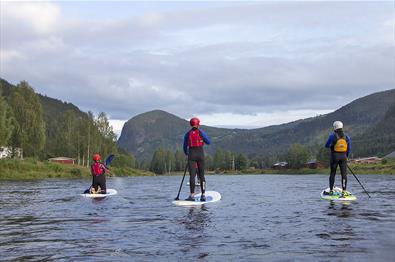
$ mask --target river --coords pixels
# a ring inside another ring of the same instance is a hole
[[[107,187],[116,189],[119,194],[99,200],[84,198],[78,194],[90,185],[88,180],[0,181],[0,261],[208,261],[395,261],[395,175],[360,175],[359,178],[371,195],[370,200],[355,179],[349,175],[349,190],[359,198],[355,203],[332,203],[319,198],[320,191],[327,187],[328,175],[213,175],[207,177],[207,189],[222,193],[222,201],[197,207],[179,207],[171,203],[177,193],[181,177],[175,176],[111,178],[107,179]],[[188,186],[184,185],[181,198],[187,197]],[[338,175],[336,185],[341,180]]]

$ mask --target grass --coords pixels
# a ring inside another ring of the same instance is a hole
[[[329,168],[323,168],[315,169],[303,168],[301,169],[250,169],[239,171],[225,171],[220,173],[226,175],[239,174],[329,174],[330,172]],[[390,159],[392,160],[387,160],[380,163],[372,164],[360,164],[350,163],[349,166],[355,174],[380,174],[395,175],[395,159]],[[352,173],[349,170],[346,171],[350,174]],[[339,167],[337,172],[340,172]]]
[[[69,179],[82,178],[84,177],[89,178],[91,177],[90,170],[83,166],[54,163],[46,161],[39,161],[35,159],[27,159],[23,160],[11,159],[0,159],[0,180],[29,180],[53,178],[62,178]],[[150,172],[129,168],[111,168],[111,174],[107,174],[110,176],[141,176],[156,175]]]

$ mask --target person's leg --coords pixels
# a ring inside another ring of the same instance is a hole
[[[190,177],[190,190],[191,196],[193,196],[195,192],[195,177],[197,169],[196,168],[196,162],[192,160],[188,160],[188,165]]]
[[[205,187],[206,181],[205,183],[204,168],[204,160],[202,161],[198,161],[197,164],[198,176],[200,181],[201,193],[204,194],[205,192]]]
[[[339,164],[342,178],[342,190],[345,191],[346,191],[347,185],[347,159],[341,159],[343,160],[339,160]]]
[[[99,177],[99,181],[100,179],[99,185],[101,189],[100,193],[102,194],[106,194],[106,181],[104,173],[103,175],[102,173]]]
[[[332,154],[330,162],[330,172],[329,183],[330,191],[332,191],[334,186],[335,180],[336,171],[338,163],[334,156]]]

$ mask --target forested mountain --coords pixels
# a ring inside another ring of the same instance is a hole
[[[291,145],[297,143],[305,145],[314,153],[325,143],[327,136],[332,130],[331,125],[336,119],[344,122],[346,132],[352,137],[359,137],[372,128],[385,124],[380,124],[384,117],[393,119],[393,112],[389,111],[395,100],[395,89],[386,91],[375,93],[358,99],[331,113],[285,124],[249,130],[243,129],[230,129],[202,126],[201,128],[207,132],[212,139],[213,144],[207,147],[207,152],[212,154],[218,149],[246,154],[249,158],[262,157],[283,154],[288,151]],[[189,128],[188,122],[176,116],[160,110],[156,110],[135,116],[125,124],[118,142],[119,146],[140,159],[150,159],[156,149],[160,147],[172,150],[181,149],[183,136]],[[369,152],[360,151],[358,142],[354,148],[361,156]],[[381,142],[376,146],[381,147]]]
[[[395,98],[394,103],[387,112],[384,117],[384,118],[379,121],[377,125],[367,129],[363,134],[358,136],[353,139],[353,150],[356,155],[367,156],[372,155],[376,155],[383,156],[395,150]]]
[[[0,119],[0,146],[22,147],[25,157],[34,157],[45,159],[49,157],[64,156],[75,158],[80,164],[87,163],[87,159],[95,152],[105,155],[109,153],[120,153],[116,144],[116,136],[112,130],[105,113],[101,113],[96,117],[90,112],[86,113],[81,111],[75,105],[35,93],[28,83],[24,81],[15,86],[9,83],[5,79],[0,79]],[[132,156],[123,155],[119,155],[118,160],[122,159],[123,163],[119,163],[120,165],[134,167],[135,162]]]

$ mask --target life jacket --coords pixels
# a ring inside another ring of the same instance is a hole
[[[98,162],[94,162],[91,166],[91,171],[94,176],[98,176],[104,173],[104,168],[103,164]]]
[[[200,133],[199,129],[192,129],[189,131],[188,138],[188,146],[191,147],[202,147],[204,144],[204,142],[200,134]]]
[[[348,147],[345,135],[344,137],[338,137],[340,136],[336,133],[335,132],[336,139],[336,143],[335,143],[333,148],[334,152],[340,153],[344,153],[347,152]]]

